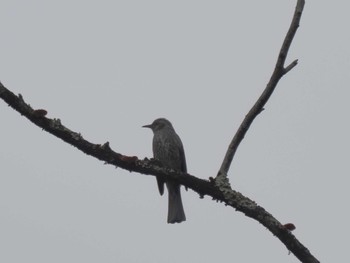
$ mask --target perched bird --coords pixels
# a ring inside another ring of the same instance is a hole
[[[183,172],[187,172],[187,170],[184,149],[181,141],[179,137],[176,133],[171,123],[166,118],[160,118],[155,120],[152,124],[142,126],[152,130],[154,134],[153,141],[153,154],[154,158],[162,163],[166,167]],[[168,191],[168,214],[167,223],[179,223],[186,220],[186,219],[181,198],[180,185],[176,183],[165,181]],[[158,188],[161,195],[164,193],[164,181],[157,177]]]

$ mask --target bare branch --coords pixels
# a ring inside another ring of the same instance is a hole
[[[294,60],[291,64],[286,67],[285,66],[284,73],[285,74],[295,67],[298,63],[298,60]]]
[[[200,179],[188,174],[183,174],[173,170],[162,167],[155,161],[146,159],[140,160],[135,156],[126,156],[113,151],[109,146],[108,142],[102,144],[94,144],[84,139],[82,135],[69,129],[62,125],[60,119],[51,119],[46,117],[47,112],[43,109],[34,110],[23,99],[21,95],[17,96],[7,89],[0,82],[0,97],[13,108],[41,128],[77,148],[83,152],[107,163],[127,170],[147,175],[157,176],[167,180],[172,180],[191,189],[196,192],[202,197],[206,195],[210,196],[214,199],[234,208],[259,222],[284,243],[288,250],[292,252],[301,262],[319,262],[309,251],[306,247],[302,245],[290,231],[289,226],[282,224],[263,208],[259,206],[253,201],[232,189],[229,185],[226,175],[236,150],[256,116],[262,111],[264,106],[271,95],[280,78],[296,65],[297,61],[292,62],[288,67],[284,68],[285,59],[289,48],[299,23],[304,4],[304,0],[299,0],[296,9],[292,23],[281,49],[276,66],[275,70],[265,90],[243,121],[231,143],[219,173],[224,175],[215,179],[207,180]]]
[[[297,65],[297,60],[291,63],[288,67],[284,68],[285,60],[287,56],[289,48],[291,44],[296,32],[299,25],[300,20],[304,6],[305,2],[304,0],[298,0],[290,27],[285,38],[280,51],[278,57],[275,68],[270,80],[265,89],[259,98],[245,117],[243,121],[237,131],[229,146],[217,176],[222,176],[227,177],[228,172],[234,156],[240,144],[248,130],[250,126],[254,120],[259,114],[263,109],[276,87],[281,77]]]
[[[290,231],[288,227],[282,224],[263,208],[259,206],[253,201],[228,187],[226,183],[220,184],[220,180],[204,180],[188,174],[183,174],[176,171],[159,166],[158,162],[146,159],[140,160],[135,156],[126,156],[115,152],[109,147],[109,143],[99,144],[94,144],[84,139],[81,134],[73,131],[62,125],[60,119],[51,119],[46,117],[46,110],[42,109],[35,110],[28,104],[24,100],[21,95],[17,96],[7,89],[0,83],[0,97],[14,109],[27,118],[36,125],[48,132],[68,143],[85,153],[107,163],[127,170],[131,172],[135,172],[147,175],[157,176],[166,180],[172,180],[191,189],[196,192],[202,197],[207,195],[243,213],[247,216],[254,219],[263,225],[278,238],[284,243],[288,250],[292,252],[301,262],[308,262],[312,263],[319,262],[310,252],[306,247],[302,245]]]

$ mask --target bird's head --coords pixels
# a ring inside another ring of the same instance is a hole
[[[145,128],[149,128],[154,132],[159,131],[165,128],[169,128],[173,129],[171,122],[164,118],[159,118],[155,120],[154,120],[152,124],[141,126]]]

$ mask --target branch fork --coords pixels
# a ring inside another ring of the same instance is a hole
[[[191,189],[196,192],[202,197],[206,195],[210,196],[215,200],[222,202],[226,205],[230,206],[262,224],[286,246],[288,250],[294,254],[301,262],[319,262],[310,252],[306,247],[301,244],[291,232],[295,227],[292,223],[282,224],[263,208],[253,201],[232,189],[228,177],[229,169],[236,151],[255,118],[263,111],[265,105],[272,94],[282,76],[286,74],[296,66],[299,61],[295,60],[286,67],[284,66],[288,51],[293,39],[299,24],[305,2],[304,0],[298,0],[292,21],[279,53],[275,68],[270,80],[261,95],[245,117],[233,138],[229,146],[221,166],[216,177],[209,180],[204,180],[191,175],[168,169],[148,159],[141,160],[134,156],[126,156],[113,151],[110,147],[108,142],[101,144],[94,144],[84,139],[82,135],[67,128],[63,125],[59,119],[51,119],[46,117],[47,111],[43,109],[33,110],[30,105],[26,103],[20,94],[17,96],[6,88],[0,83],[0,97],[10,106],[38,126],[57,137],[77,148],[85,153],[114,166],[127,170],[147,175],[157,176],[169,180],[173,180],[182,185]]]

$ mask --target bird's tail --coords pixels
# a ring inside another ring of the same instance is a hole
[[[179,223],[186,220],[186,217],[184,211],[182,202],[180,189],[180,185],[169,182],[167,182],[168,192],[168,217],[167,222],[170,223]]]

